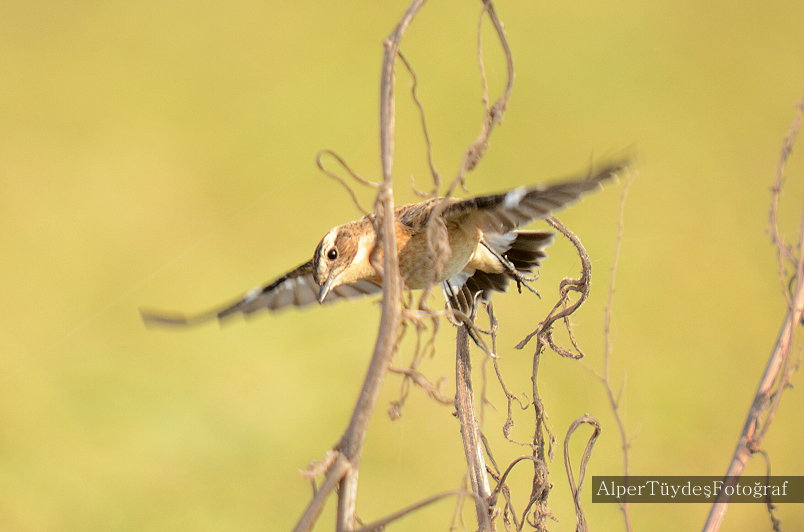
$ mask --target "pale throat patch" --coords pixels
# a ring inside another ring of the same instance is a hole
[[[357,266],[368,265],[370,266],[370,259],[369,255],[374,247],[374,236],[373,232],[370,234],[365,234],[360,236],[358,240],[357,249],[356,253],[352,261],[352,264]]]
[[[376,273],[373,267],[370,263],[370,255],[373,248],[373,233],[358,236],[356,242],[351,243],[355,246],[354,253],[350,261],[336,276],[336,280],[334,286],[339,286],[371,278],[376,277]],[[355,238],[354,232],[352,237]]]

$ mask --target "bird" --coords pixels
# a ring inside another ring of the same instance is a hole
[[[605,164],[597,171],[590,171],[584,176],[565,179],[549,185],[522,186],[502,193],[465,198],[439,197],[395,208],[394,223],[400,275],[406,289],[423,289],[440,283],[450,307],[467,315],[471,314],[478,301],[487,301],[493,292],[504,292],[512,279],[520,286],[546,256],[544,249],[554,240],[551,232],[518,230],[522,225],[548,217],[554,212],[573,203],[615,177],[629,165],[626,159]],[[305,307],[314,303],[322,304],[378,293],[382,290],[382,277],[373,264],[381,264],[381,246],[377,246],[374,213],[330,229],[318,243],[312,258],[269,283],[256,288],[229,304],[196,314],[141,310],[141,316],[146,324],[188,326],[216,320],[222,321],[237,314],[249,315],[262,309],[274,312],[290,307]]]

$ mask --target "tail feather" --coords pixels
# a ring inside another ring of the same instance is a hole
[[[488,301],[493,291],[504,292],[510,280],[518,281],[518,275],[528,274],[538,267],[546,256],[544,249],[552,242],[554,234],[545,232],[533,232],[518,231],[500,235],[487,235],[485,242],[497,255],[503,259],[506,271],[502,273],[489,273],[477,270],[458,286],[448,280],[445,284],[445,291],[451,306],[469,316],[473,315],[476,301]]]
[[[515,237],[511,242],[507,250],[495,250],[513,265],[519,273],[530,273],[535,268],[540,266],[542,260],[547,256],[544,249],[552,243],[554,237],[553,233],[543,232],[514,232]],[[508,272],[508,278],[515,278]]]

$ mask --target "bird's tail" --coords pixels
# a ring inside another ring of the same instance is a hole
[[[516,231],[504,234],[487,234],[483,243],[500,261],[503,267],[503,273],[489,273],[478,270],[465,277],[464,282],[460,285],[452,280],[446,281],[444,287],[451,307],[471,317],[474,313],[477,301],[488,301],[493,291],[504,292],[510,280],[514,280],[520,286],[526,281],[524,277],[532,273],[546,256],[544,250],[553,240],[554,234],[545,232]]]
[[[546,258],[545,248],[552,243],[554,237],[553,233],[543,232],[515,232],[515,237],[510,246],[507,250],[501,252],[502,256],[508,260],[516,269],[519,272],[524,274],[531,273],[533,269],[539,266],[542,259]]]

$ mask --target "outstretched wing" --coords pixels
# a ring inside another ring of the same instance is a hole
[[[472,220],[485,231],[501,234],[507,233],[534,220],[546,218],[553,212],[575,202],[584,194],[599,188],[603,182],[613,178],[627,166],[627,161],[619,161],[608,165],[586,178],[567,181],[548,186],[522,187],[504,193],[471,198],[455,202],[446,208],[443,215],[446,220],[462,223]]]
[[[273,312],[292,306],[303,307],[316,302],[319,288],[313,278],[313,264],[310,260],[263,287],[256,288],[238,300],[221,308],[190,316],[179,313],[169,313],[141,310],[141,315],[144,322],[151,324],[186,326],[199,324],[215,319],[222,320],[235,314],[247,315],[264,308]],[[381,292],[381,285],[370,281],[357,281],[359,282],[339,286],[331,290],[324,301],[325,304],[344,298],[351,298]]]

